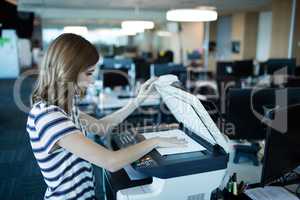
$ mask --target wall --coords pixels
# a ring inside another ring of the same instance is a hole
[[[287,58],[288,56],[289,35],[290,31],[290,24],[292,9],[292,0],[272,0],[272,35],[271,46],[270,57],[273,58]]]
[[[232,28],[231,41],[235,41],[240,42],[240,52],[238,53],[232,53],[231,57],[233,60],[252,59],[256,57],[256,45],[257,41],[258,19],[258,13],[256,12],[250,12],[246,13],[241,13],[233,14],[232,17]]]
[[[160,37],[156,36],[156,42],[158,51],[172,50],[174,54],[174,62],[176,63],[180,63],[181,61],[180,48],[181,50],[180,43],[179,34],[177,33],[172,33],[170,37]]]
[[[244,46],[242,59],[253,59],[256,57],[257,41],[258,24],[259,14],[258,12],[248,12],[250,13],[246,13],[245,19],[244,34]]]
[[[232,15],[232,26],[231,41],[235,41],[240,42],[240,52],[238,53],[233,53],[231,57],[231,59],[235,60],[239,60],[243,58],[244,48],[244,42],[245,24],[245,20],[246,16],[245,13],[238,13]]]
[[[296,8],[295,25],[294,33],[293,38],[293,57],[297,59],[297,65],[300,65],[300,1],[298,0],[297,3]]]
[[[259,16],[258,34],[257,39],[256,58],[259,61],[265,61],[269,58],[270,54],[271,41],[272,29],[272,12],[270,11],[266,12],[261,12]]]
[[[188,51],[192,51],[196,49],[199,49],[203,47],[204,33],[204,24],[202,23],[194,23],[190,22],[192,23],[182,23],[181,42],[182,42],[184,62],[186,64],[188,63],[187,58],[187,53]]]
[[[181,49],[182,47],[183,59],[184,64],[188,64],[187,57],[187,52],[196,49],[202,48],[203,45],[204,29],[203,23],[191,23],[187,22],[185,23],[181,23],[182,32],[178,33],[172,33],[172,36],[168,37],[160,37],[158,42],[159,44],[160,50],[164,50],[171,49],[174,53],[174,60],[176,63],[180,63],[182,59],[181,58]]]
[[[217,45],[216,59],[219,60],[230,60],[231,58],[231,33],[232,17],[230,16],[220,16],[217,22],[217,26],[216,41]]]
[[[219,21],[214,21],[210,22],[210,29],[209,38],[210,36],[209,40],[211,41],[215,41],[216,43],[217,37],[218,22]]]
[[[152,52],[154,47],[153,46],[153,38],[154,33],[150,30],[148,32],[148,30],[143,33],[144,34],[139,34],[135,37],[134,38],[133,45],[134,45],[138,46],[140,51]]]

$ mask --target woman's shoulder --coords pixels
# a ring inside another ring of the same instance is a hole
[[[29,113],[29,115],[33,116],[37,116],[43,113],[59,112],[60,113],[67,116],[67,115],[63,109],[56,105],[47,104],[46,102],[41,101],[34,103],[31,107],[31,109]]]

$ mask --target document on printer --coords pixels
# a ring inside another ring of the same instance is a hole
[[[247,190],[246,189],[245,194],[251,198],[253,200],[298,200],[298,198],[294,195],[292,194],[282,187],[274,186],[267,186],[263,188],[260,188],[262,187]]]
[[[168,155],[184,153],[192,152],[201,151],[205,150],[206,148],[196,142],[182,131],[178,129],[173,129],[173,130],[145,133],[142,135],[147,139],[149,139],[155,137],[176,137],[179,139],[184,139],[187,141],[187,145],[186,147],[172,148],[156,148],[160,155]]]
[[[191,106],[191,105],[176,98],[169,98],[167,103],[174,113],[177,113],[177,119],[184,124],[190,130],[196,133],[197,134],[201,134],[201,138],[202,137],[209,141],[214,142],[214,139],[210,134],[208,129],[197,115],[196,113]]]
[[[206,110],[197,97],[191,94],[173,86],[171,84],[179,80],[172,75],[166,75],[164,76],[160,76],[155,83],[155,87],[157,91],[160,95],[163,101],[174,116],[178,122],[182,123],[184,126],[186,128],[198,135],[213,145],[218,144],[223,147],[226,152],[229,152],[228,140],[220,131]]]

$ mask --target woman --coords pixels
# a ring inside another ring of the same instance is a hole
[[[76,105],[76,99],[82,95],[92,80],[92,75],[99,57],[95,47],[82,37],[74,34],[63,34],[54,40],[48,49],[43,59],[37,83],[32,96],[32,107],[28,118],[27,127],[33,152],[40,168],[45,181],[48,186],[44,198],[49,199],[95,199],[94,180],[91,163],[110,171],[114,172],[131,163],[138,159],[157,147],[179,147],[185,145],[185,141],[179,140],[175,138],[155,138],[144,141],[124,149],[116,151],[112,151],[101,146],[87,138],[85,133],[86,131],[101,135],[106,134],[105,130],[107,130],[120,123],[140,105],[148,95],[152,92],[155,79],[151,79],[142,85],[141,89],[136,98],[125,107],[110,115],[98,120],[79,111]],[[82,120],[85,123],[83,128]]]

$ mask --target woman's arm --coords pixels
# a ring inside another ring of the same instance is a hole
[[[100,135],[104,135],[106,133],[110,132],[110,130],[119,124],[123,121],[137,108],[139,103],[135,98],[134,100],[130,101],[127,105],[111,114],[100,119],[97,119],[85,113],[81,112],[80,113],[80,119],[86,130],[89,132]]]
[[[157,147],[184,147],[186,143],[185,140],[179,140],[176,138],[156,138],[145,140],[139,143],[124,149],[116,151],[112,151],[107,149],[88,139],[83,134],[78,131],[78,133],[66,135],[57,142],[59,146],[76,155],[81,158],[86,160],[98,166],[106,169],[112,172],[118,171],[125,166],[137,160],[152,150]]]
[[[80,114],[80,118],[82,123],[85,127],[88,132],[91,132],[95,134],[102,135],[109,132],[112,128],[116,126],[126,119],[136,108],[140,106],[143,101],[150,95],[153,95],[154,90],[154,86],[153,84],[155,80],[157,80],[156,76],[155,78],[150,79],[144,83],[141,87],[139,92],[136,98],[131,100],[127,105],[115,112],[105,117],[98,120],[82,112]]]

